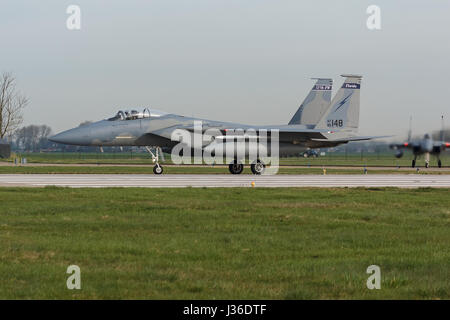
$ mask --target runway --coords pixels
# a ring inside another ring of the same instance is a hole
[[[366,165],[368,166],[360,165],[329,165],[325,164],[321,165],[298,165],[280,164],[278,168],[287,168],[291,169],[298,168],[318,168],[352,170],[362,170],[365,166],[369,171],[386,170],[391,170],[402,171],[412,173],[418,168],[426,172],[450,172],[450,166],[444,166],[440,168],[436,167],[431,167],[427,168],[418,166],[416,168],[412,168],[409,166],[380,166]],[[141,163],[128,163],[124,164],[118,163],[115,164],[111,163],[28,163],[25,165],[21,164],[17,165],[12,162],[4,162],[0,161],[0,167],[79,167],[91,167],[95,168],[104,167],[141,167],[153,168],[154,164],[152,163],[145,164]],[[165,168],[175,167],[180,168],[192,168],[205,167],[228,168],[228,165],[219,165],[209,166],[202,164],[184,164],[180,165],[170,164],[164,164]]]
[[[167,187],[252,187],[252,181],[255,187],[395,187],[406,188],[429,187],[450,188],[450,175],[397,174],[393,175],[374,174],[360,175],[353,174],[349,175],[269,175],[258,176],[250,175],[212,174],[175,174],[159,175],[133,174],[0,174],[0,186],[4,187],[11,186],[36,187],[54,186],[69,187],[146,187],[150,188]]]

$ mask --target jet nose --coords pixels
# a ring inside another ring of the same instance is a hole
[[[90,128],[84,127],[78,127],[80,128],[76,128],[65,131],[48,138],[48,140],[57,143],[75,145],[89,145],[90,143]]]
[[[63,132],[52,136],[48,138],[49,141],[57,143],[61,143],[65,144],[69,139],[69,135],[66,134],[66,132]]]

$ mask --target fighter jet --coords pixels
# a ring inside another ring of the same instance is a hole
[[[430,154],[436,156],[439,169],[442,167],[442,163],[440,159],[440,153],[446,149],[446,148],[450,148],[450,143],[444,141],[444,121],[442,115],[442,128],[440,134],[440,141],[434,141],[432,137],[429,133],[426,133],[422,139],[417,141],[413,141],[411,136],[412,132],[411,127],[411,117],[410,120],[410,125],[408,133],[408,137],[407,141],[401,144],[391,144],[390,147],[392,149],[397,150],[396,157],[400,159],[403,155],[403,149],[411,149],[415,158],[412,161],[412,165],[413,169],[416,165],[417,157],[421,155],[425,155],[425,167],[428,168],[430,161]]]
[[[155,165],[153,170],[155,174],[161,174],[163,169],[160,163],[160,156],[163,151],[172,151],[180,141],[173,134],[179,130],[185,130],[189,132],[195,132],[196,123],[201,122],[202,133],[211,132],[206,138],[202,137],[200,146],[182,141],[194,150],[204,152],[221,148],[225,150],[230,140],[235,139],[235,133],[244,130],[254,130],[258,139],[264,135],[269,144],[274,138],[270,135],[266,135],[267,131],[276,130],[278,134],[279,154],[297,154],[302,151],[312,148],[332,147],[354,141],[368,140],[381,137],[358,136],[361,75],[342,75],[345,79],[342,86],[331,101],[332,80],[322,78],[318,79],[308,95],[287,125],[252,126],[244,124],[201,119],[174,114],[147,108],[140,112],[136,110],[126,111],[118,111],[116,115],[110,118],[65,131],[50,138],[49,140],[58,143],[85,146],[144,146],[150,152]],[[234,148],[235,154],[229,164],[229,171],[233,174],[239,174],[243,171],[245,160],[242,156],[248,156],[250,151],[237,152]],[[262,174],[266,167],[262,160],[258,158],[251,163],[251,169],[254,174]]]

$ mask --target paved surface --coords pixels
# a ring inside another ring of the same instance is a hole
[[[282,175],[263,176],[220,174],[203,174],[199,175],[189,174],[151,175],[137,174],[12,174],[0,174],[0,186],[27,186],[32,187],[55,186],[80,187],[198,187],[251,187],[251,183],[255,182],[255,187],[384,187],[382,186],[409,188],[422,187],[450,187],[450,175],[434,175],[404,174],[386,175],[382,174],[370,175]]]
[[[8,162],[0,161],[0,166],[7,167],[148,167],[152,168],[155,164],[151,163],[116,163],[118,164],[110,163],[28,163],[24,165],[16,165],[12,162]],[[315,165],[300,165],[280,164],[279,168],[315,168],[338,169],[347,169],[362,170],[365,165],[329,165],[325,164]],[[392,170],[410,172],[408,173],[414,172],[417,168],[412,168],[409,166],[396,167],[398,166],[375,166],[369,165],[365,167],[370,170]],[[445,166],[441,168],[434,166],[427,168],[419,165],[418,167],[422,172],[450,172],[450,166]],[[214,166],[204,164],[190,165],[189,164],[177,165],[164,162],[163,167],[212,167]],[[220,167],[227,168],[227,165],[215,165],[214,167]]]

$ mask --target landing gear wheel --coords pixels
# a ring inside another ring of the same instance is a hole
[[[261,175],[263,173],[265,169],[265,165],[262,161],[258,160],[255,163],[251,164],[251,170],[253,174],[257,175]]]
[[[441,168],[442,167],[442,163],[441,160],[438,160],[438,167]]]
[[[412,160],[412,168],[414,168],[416,163],[416,161],[414,160]]]
[[[231,174],[241,174],[243,170],[244,167],[242,163],[241,163],[236,160],[229,165],[229,170]]]
[[[429,168],[429,163],[427,161],[425,164],[425,168]]]
[[[157,164],[153,167],[153,171],[155,175],[156,174],[158,175],[163,173],[163,167],[158,164]]]

